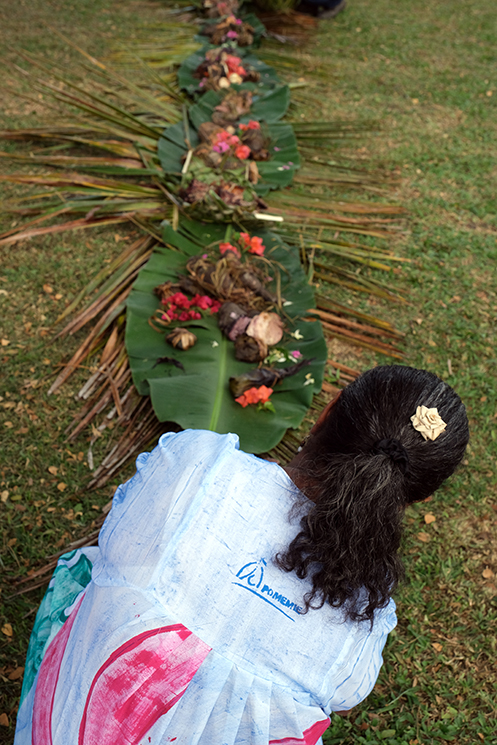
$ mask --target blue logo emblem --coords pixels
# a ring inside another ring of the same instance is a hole
[[[291,620],[296,620],[285,611],[292,611],[298,614],[302,614],[302,608],[294,602],[272,588],[264,582],[264,568],[267,567],[267,562],[262,558],[257,561],[250,562],[241,567],[236,575],[238,581],[232,583],[247,590],[248,590],[282,613]]]

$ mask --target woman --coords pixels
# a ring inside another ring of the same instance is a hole
[[[166,743],[181,745],[274,745],[278,743],[314,745],[328,725],[330,712],[349,710],[369,694],[378,675],[387,634],[397,623],[391,595],[403,572],[398,555],[402,515],[406,504],[427,498],[452,473],[463,456],[468,439],[467,415],[459,398],[443,381],[428,372],[388,365],[367,371],[326,407],[297,456],[285,469],[237,450],[237,436],[195,431],[164,435],[155,451],[137,458],[137,474],[116,492],[112,509],[101,532],[99,547],[71,553],[62,559],[38,615],[30,645],[15,744],[92,745]]]

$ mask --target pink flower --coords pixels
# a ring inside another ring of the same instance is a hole
[[[229,137],[227,141],[230,146],[236,146],[240,145],[240,139],[237,135],[233,135]]]
[[[236,20],[235,18],[235,24],[240,25],[242,24],[242,20],[237,18]]]
[[[290,355],[296,359],[298,359],[302,357],[303,356],[301,352],[299,350],[295,350],[290,352]]]
[[[213,151],[214,151],[218,153],[224,153],[228,151],[230,149],[228,144],[224,141],[220,141],[220,142],[212,146]]]
[[[246,159],[250,156],[251,152],[250,148],[246,145],[239,145],[235,150],[235,156],[241,160],[245,160]]]
[[[237,39],[238,37],[238,33],[236,32],[237,31],[231,30],[227,32],[226,37],[229,39]]]

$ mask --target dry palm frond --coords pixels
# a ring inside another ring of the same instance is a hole
[[[126,300],[139,269],[144,265],[160,237],[160,220],[174,220],[178,208],[164,180],[157,155],[157,142],[166,124],[181,121],[184,97],[175,83],[174,65],[200,46],[191,40],[191,20],[155,26],[159,41],[144,41],[134,50],[120,49],[112,61],[139,73],[140,86],[112,66],[85,55],[90,65],[80,79],[67,81],[61,70],[24,54],[23,58],[36,72],[35,86],[78,113],[76,120],[50,128],[0,132],[4,139],[34,141],[40,146],[32,155],[0,154],[26,164],[36,164],[54,169],[41,175],[16,174],[3,178],[13,183],[42,187],[42,193],[10,200],[3,209],[34,219],[0,236],[0,245],[40,234],[130,220],[147,232],[97,275],[58,319],[67,323],[57,336],[71,335],[90,324],[88,334],[49,388],[52,394],[81,366],[90,367],[89,376],[77,395],[83,403],[66,434],[72,441],[91,424],[99,434],[116,423],[110,448],[93,475],[91,487],[100,487],[138,453],[154,444],[159,435],[172,426],[158,422],[149,399],[139,396],[132,383],[124,342]],[[340,186],[380,192],[393,182],[389,174],[368,172],[337,160],[335,144],[361,136],[370,125],[300,121],[293,124],[304,162],[294,182],[320,189],[322,194],[303,197],[285,190],[270,196],[270,213],[285,217],[278,230],[283,239],[299,248],[308,277],[390,299],[401,300],[385,283],[343,267],[345,260],[363,267],[390,271],[391,261],[401,261],[390,251],[351,240],[345,233],[385,240],[399,231],[397,218],[404,211],[398,205],[330,200],[325,191]],[[337,338],[398,358],[401,335],[387,323],[321,298],[314,313],[322,320],[328,338]],[[297,72],[304,56],[292,57],[270,45],[265,50],[266,60],[277,61],[286,72]],[[338,362],[329,361],[330,366],[340,373],[340,386],[355,378],[356,372]],[[320,80],[326,69],[309,54],[303,66]],[[281,443],[281,452],[293,453],[295,443],[291,432]],[[307,32],[315,22],[289,14]],[[51,143],[63,143],[64,152],[52,152]],[[327,381],[322,389],[327,396],[336,389]],[[71,217],[63,225],[52,221]],[[330,258],[340,259],[336,266]]]

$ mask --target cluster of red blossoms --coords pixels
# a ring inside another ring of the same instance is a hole
[[[253,387],[244,392],[241,396],[238,397],[234,400],[244,408],[248,405],[261,404],[266,404],[273,392],[273,389],[263,385],[259,387]]]
[[[245,160],[250,156],[251,152],[250,148],[246,145],[243,144],[238,136],[230,133],[223,129],[215,135],[214,143],[212,149],[216,152],[223,154],[231,150],[238,159]]]
[[[223,129],[216,133],[214,139],[212,148],[216,153],[224,154],[230,151],[240,160],[245,160],[251,156],[251,148],[247,145],[242,143],[240,137],[234,134],[230,134],[227,130]],[[239,131],[243,132],[260,129],[260,123],[255,120],[250,120],[247,124],[239,123]]]
[[[238,241],[242,248],[253,254],[260,256],[264,254],[265,247],[260,237],[256,236],[250,237],[249,233],[240,233]],[[219,249],[221,254],[224,255],[228,251],[232,251],[239,259],[241,256],[240,248],[228,242],[220,243]]]
[[[238,126],[240,131],[245,132],[243,131],[252,130],[257,130],[261,128],[261,126],[259,122],[255,120],[250,120],[247,124],[241,123]]]
[[[224,61],[228,68],[229,74],[236,74],[243,78],[247,75],[245,68],[241,64],[241,58],[237,56],[233,55],[227,55]]]
[[[182,292],[177,292],[160,301],[166,308],[161,317],[163,321],[169,322],[174,320],[178,320],[182,322],[190,320],[197,320],[201,318],[201,313],[192,308],[203,310],[210,310],[211,314],[218,312],[222,304],[220,301],[213,299],[206,295],[202,295],[196,294],[190,301]]]

